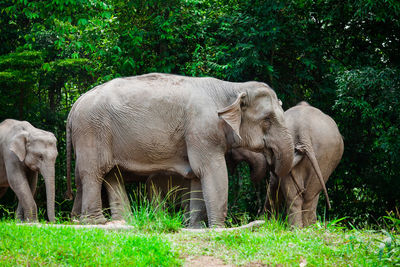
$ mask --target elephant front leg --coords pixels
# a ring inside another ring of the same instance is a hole
[[[17,219],[24,221],[38,221],[37,214],[37,207],[35,202],[25,173],[19,167],[14,165],[13,163],[9,163],[7,170],[7,175],[9,184],[11,188],[17,196],[19,202],[17,210]]]
[[[22,205],[20,201],[18,201],[18,204],[16,212],[16,219],[20,221],[24,221],[24,211]]]
[[[28,180],[31,193],[34,199],[36,191],[38,178],[38,173],[34,171],[28,171],[26,175]],[[19,200],[18,205],[16,212],[16,218],[19,220],[23,221],[24,219],[24,210],[22,205],[20,201]]]
[[[189,160],[192,168],[196,176],[200,178],[201,186],[206,207],[209,227],[224,227],[225,218],[227,214],[228,188],[228,175],[224,155],[222,152],[214,152],[213,154],[211,149],[205,156],[203,151],[196,153],[190,150],[189,156]]]

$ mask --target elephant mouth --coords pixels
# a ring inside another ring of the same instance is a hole
[[[29,168],[30,169],[33,171],[37,172],[40,171],[39,167],[33,164],[28,165],[27,163],[27,165]]]
[[[275,172],[275,168],[276,158],[273,148],[272,148],[266,144],[266,140],[264,140],[264,150],[263,154],[266,160],[268,169],[273,172]]]
[[[267,146],[263,153],[267,163],[269,171],[270,171],[276,175],[280,171],[276,169],[281,165],[280,163],[282,154],[279,153],[279,151],[275,151],[274,148],[268,147]]]

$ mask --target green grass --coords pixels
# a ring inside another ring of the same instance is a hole
[[[184,226],[185,220],[183,211],[175,209],[177,204],[173,196],[177,189],[173,188],[168,193],[166,197],[155,196],[153,200],[149,200],[146,194],[139,191],[134,191],[132,195],[133,196],[131,202],[132,206],[128,207],[125,205],[125,210],[130,210],[126,214],[125,219],[129,225],[135,226],[138,230],[146,232],[176,232]]]
[[[303,229],[291,229],[286,225],[279,221],[270,220],[263,226],[253,231],[245,230],[234,232],[184,233],[186,232],[168,233],[153,230],[144,232],[139,229],[131,231],[109,231],[97,229],[81,229],[42,227],[23,225],[18,225],[9,221],[0,222],[0,266],[32,265],[101,266],[109,266],[117,264],[124,266],[178,266],[183,264],[186,258],[191,257],[210,256],[219,259],[228,264],[239,265],[251,265],[256,264],[297,266],[301,263],[311,266],[400,266],[400,235],[383,231],[361,230],[349,230],[333,225],[326,227],[318,223],[313,226]]]
[[[291,266],[297,266],[301,263],[307,263],[307,266],[383,266],[400,265],[399,243],[397,243],[397,252],[385,245],[381,252],[382,242],[386,237],[378,232],[355,230],[344,230],[339,227],[330,227],[326,229],[319,224],[303,229],[290,230],[287,226],[279,222],[269,221],[266,225],[255,231],[243,231],[223,233],[195,234],[181,234],[171,237],[180,245],[180,250],[185,251],[189,254],[214,256],[221,259],[227,263],[238,265],[254,264],[259,263],[275,266],[281,264]],[[398,235],[396,243],[400,241]]]
[[[142,234],[138,233],[106,231],[98,229],[81,229],[42,227],[23,225],[18,225],[8,222],[2,222],[0,225],[0,266],[36,266],[40,265],[93,266],[113,266],[117,265],[122,266],[171,266],[180,265],[182,261],[178,256],[177,252],[172,249],[172,243],[156,234]]]
[[[308,266],[400,266],[400,222],[398,214],[389,214],[381,219],[382,223],[382,230],[358,229],[350,225],[352,229],[343,226],[344,218],[311,226],[304,229],[291,229],[283,219],[269,219],[264,226],[254,230],[241,230],[234,232],[187,233],[178,231],[183,227],[184,215],[167,204],[167,200],[150,202],[142,195],[133,200],[132,215],[127,218],[127,222],[136,228],[129,231],[110,231],[98,229],[85,229],[42,227],[15,224],[12,220],[0,220],[0,266],[54,265],[59,266],[111,266],[117,264],[123,266],[178,266],[184,264],[185,260],[203,256],[210,256],[228,264],[237,265],[271,265],[297,266],[306,264]],[[67,223],[60,220],[56,224]]]

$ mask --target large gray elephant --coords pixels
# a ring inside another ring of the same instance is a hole
[[[114,167],[144,175],[160,171],[166,171],[176,173],[186,178],[200,178],[191,180],[191,192],[203,191],[209,226],[223,226],[227,210],[228,178],[224,155],[231,147],[243,147],[255,151],[268,153],[277,173],[284,176],[288,173],[293,160],[294,149],[291,136],[286,128],[282,109],[275,93],[268,85],[258,82],[234,83],[211,78],[198,78],[154,73],[132,77],[115,79],[92,89],[80,97],[73,106],[68,117],[67,126],[67,179],[70,179],[71,142],[74,148],[76,159],[75,177],[80,181],[82,190],[82,216],[87,222],[104,224],[106,220],[101,210],[101,187],[106,174]],[[192,194],[190,200],[190,209],[195,211],[200,204]],[[113,182],[105,181],[113,188]],[[191,221],[197,219],[191,216]]]
[[[278,210],[283,197],[285,200],[289,224],[299,227],[305,227],[316,222],[316,210],[320,193],[322,190],[325,192],[328,208],[330,207],[325,185],[329,177],[341,160],[344,148],[343,140],[336,124],[333,119],[316,108],[311,106],[305,102],[300,102],[298,105],[289,109],[285,113],[285,119],[290,132],[293,137],[295,146],[295,155],[291,172],[287,175],[282,176],[272,171],[267,194],[266,208],[269,212]]]
[[[39,171],[44,179],[46,187],[47,203],[47,213],[50,221],[55,221],[55,215],[54,207],[55,203],[55,162],[57,155],[56,138],[52,133],[35,128],[29,122],[7,119],[0,124],[0,197],[4,194],[9,186],[14,191],[18,199],[17,218],[24,221],[37,221],[37,207],[34,199]]]

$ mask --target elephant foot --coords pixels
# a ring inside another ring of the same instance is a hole
[[[128,212],[122,213],[116,213],[112,214],[111,219],[112,217],[112,221],[125,221],[126,218],[132,218],[133,215],[132,212],[126,211]]]
[[[125,225],[127,224],[125,220],[112,220],[114,221],[110,221],[105,224],[106,225],[113,225],[117,226],[121,225]]]
[[[17,222],[20,223],[30,223],[28,224],[34,223],[38,223],[38,220],[36,219],[25,219],[23,220],[17,219]]]
[[[217,223],[219,224],[213,224],[208,227],[210,228],[226,228],[225,224],[221,224]]]
[[[190,217],[189,220],[187,222],[187,226],[186,228],[192,229],[196,229],[207,228],[207,223],[203,220],[194,220],[190,221]]]
[[[199,229],[206,228],[206,225],[204,224],[191,224],[186,228],[191,229]]]
[[[82,224],[106,224],[107,222],[107,220],[103,215],[95,217],[89,216],[87,216],[81,215],[80,222]]]
[[[38,222],[38,218],[36,217],[27,217],[22,220],[23,222],[32,223],[36,223]]]

